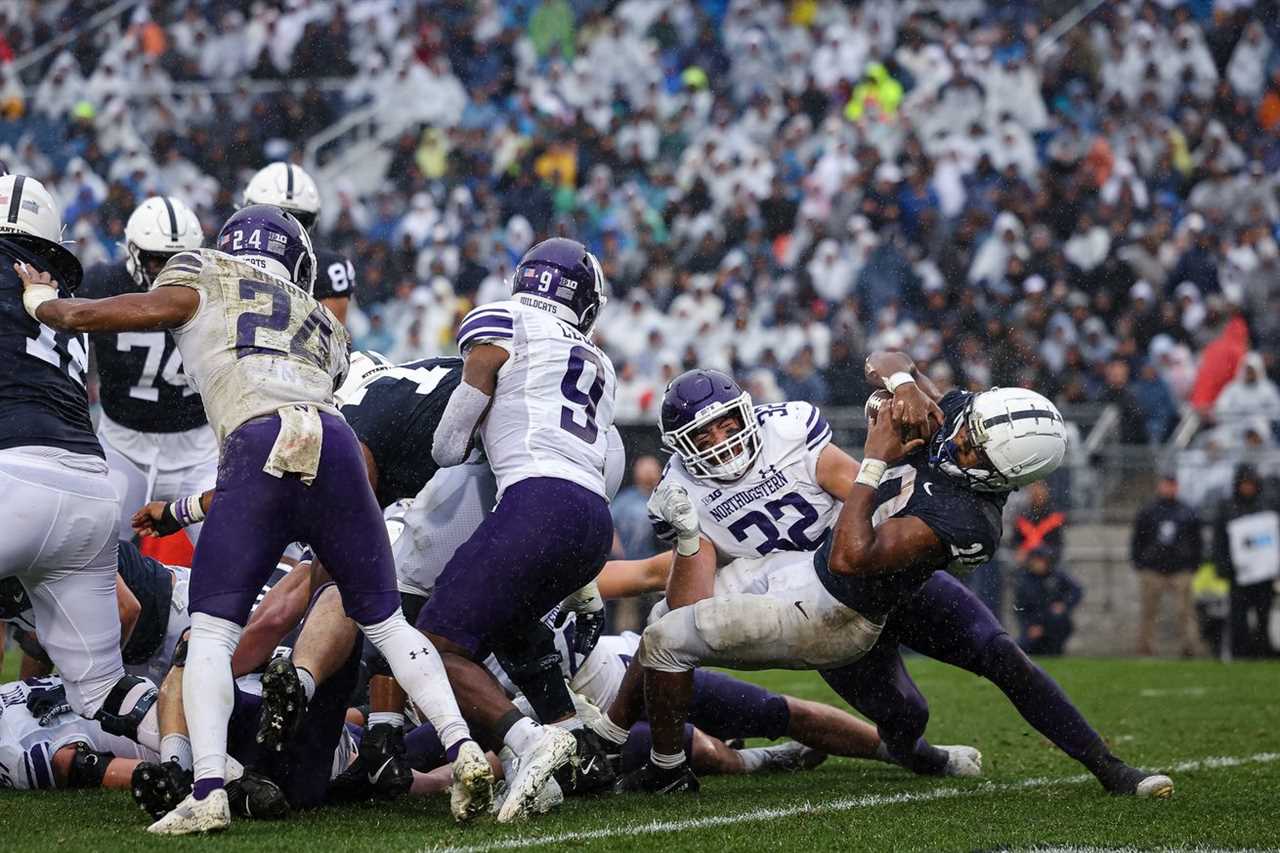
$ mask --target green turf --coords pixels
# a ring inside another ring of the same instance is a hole
[[[1274,847],[1280,844],[1275,795],[1280,789],[1280,760],[1257,759],[1229,767],[1204,767],[1175,774],[1177,792],[1170,802],[1107,797],[1093,780],[1066,782],[1081,770],[1028,728],[996,688],[967,674],[929,661],[911,661],[910,668],[932,704],[931,739],[937,743],[970,743],[984,751],[986,781],[921,779],[884,765],[835,759],[807,774],[705,779],[701,796],[637,797],[571,802],[552,814],[518,828],[500,827],[489,818],[463,829],[452,826],[444,799],[329,810],[296,817],[285,823],[237,822],[229,833],[210,839],[157,839],[143,833],[145,820],[124,794],[93,792],[45,793],[0,792],[0,850],[44,851],[159,850],[249,850],[418,851],[596,831],[611,833],[597,838],[564,838],[537,848],[568,847],[602,850],[962,850],[1040,845]],[[1252,756],[1280,750],[1280,664],[1068,659],[1045,663],[1123,758],[1158,769],[1197,759]],[[773,672],[758,675],[768,687],[829,701],[833,696],[814,674]],[[728,818],[730,822],[676,831],[637,833],[651,822]],[[788,811],[787,815],[744,820],[733,817],[761,809]],[[1012,790],[1019,781],[1039,778],[1044,783]],[[882,801],[894,795],[917,796],[917,801]],[[847,808],[832,811],[830,804],[841,799]]]

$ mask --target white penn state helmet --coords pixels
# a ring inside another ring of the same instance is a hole
[[[334,394],[340,405],[346,405],[357,401],[356,394],[362,387],[375,379],[378,375],[395,366],[390,360],[378,352],[371,350],[367,351],[355,351],[350,354],[348,372],[343,382]]]
[[[149,261],[162,263],[178,252],[201,248],[204,236],[199,219],[192,209],[179,199],[165,196],[153,196],[143,201],[131,214],[125,226],[126,268],[135,281],[141,286],[150,288],[152,276],[147,269]]]
[[[271,204],[282,208],[293,214],[309,231],[314,225],[319,213],[321,201],[317,185],[309,174],[299,166],[284,162],[275,162],[261,169],[251,179],[244,192],[242,206],[254,204]]]
[[[994,388],[973,396],[961,416],[952,424],[935,459],[945,473],[964,479],[969,487],[979,491],[1000,492],[1011,491],[1047,477],[1061,465],[1067,449],[1066,431],[1062,415],[1051,401],[1037,392],[1020,388]],[[962,468],[956,464],[952,455],[952,443],[961,426],[966,424],[972,444],[983,452],[994,470],[979,468]]]
[[[44,264],[43,269],[51,274],[67,292],[73,292],[81,282],[83,271],[80,263],[73,253],[62,244],[63,226],[60,212],[53,198],[40,181],[25,175],[6,174],[0,178],[0,236],[13,241],[32,253]]]

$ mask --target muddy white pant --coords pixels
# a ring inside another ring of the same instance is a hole
[[[113,686],[124,674],[120,648],[121,629],[116,596],[117,546],[117,497],[107,478],[107,464],[99,458],[44,446],[0,450],[0,518],[4,518],[4,531],[0,538],[0,577],[17,576],[32,602],[37,637],[64,679],[69,704],[81,715],[91,717],[99,710]]]
[[[643,634],[638,656],[641,664],[656,671],[681,672],[706,665],[743,669],[783,668],[804,670],[832,668],[854,662],[866,654],[876,643],[884,623],[872,621],[833,598],[814,573],[811,553],[785,552],[754,560],[737,560],[718,572],[714,595],[689,606],[670,610],[652,620]]]

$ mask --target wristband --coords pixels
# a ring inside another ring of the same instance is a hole
[[[872,458],[862,460],[857,478],[855,480],[855,485],[859,484],[867,486],[874,490],[880,485],[887,467],[884,461]]]
[[[687,539],[678,538],[676,542],[676,551],[679,556],[686,557],[692,556],[700,551],[701,535]],[[691,542],[692,548],[688,549]]]
[[[203,521],[206,516],[203,508],[200,494],[195,494],[172,502],[169,506],[171,512],[176,522],[183,528]]]
[[[884,387],[891,393],[896,392],[897,388],[905,384],[915,384],[915,378],[908,372],[902,370],[891,375],[884,380]]]
[[[41,304],[58,298],[56,288],[49,285],[39,284],[24,287],[23,298],[23,306],[30,317],[40,323],[36,315],[36,311]]]

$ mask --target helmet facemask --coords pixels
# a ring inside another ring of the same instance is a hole
[[[978,418],[974,417],[975,394],[968,401],[948,434],[939,436],[929,461],[949,476],[962,480],[972,490],[986,492],[1008,492],[1015,488],[990,460],[984,449],[986,435]],[[958,460],[958,454],[971,447],[980,460],[977,466],[962,466]],[[963,445],[959,440],[961,429],[968,427]]]
[[[693,476],[720,482],[731,482],[741,479],[750,470],[760,453],[759,426],[753,410],[750,395],[746,392],[728,403],[716,403],[705,408],[689,423],[678,429],[662,433],[664,444],[680,456],[686,470]],[[699,448],[697,439],[707,427],[724,417],[735,417],[741,426],[726,438],[711,445]]]
[[[126,244],[127,261],[126,267],[134,281],[141,287],[148,289],[172,256],[178,252],[159,252],[143,250],[130,240]]]

